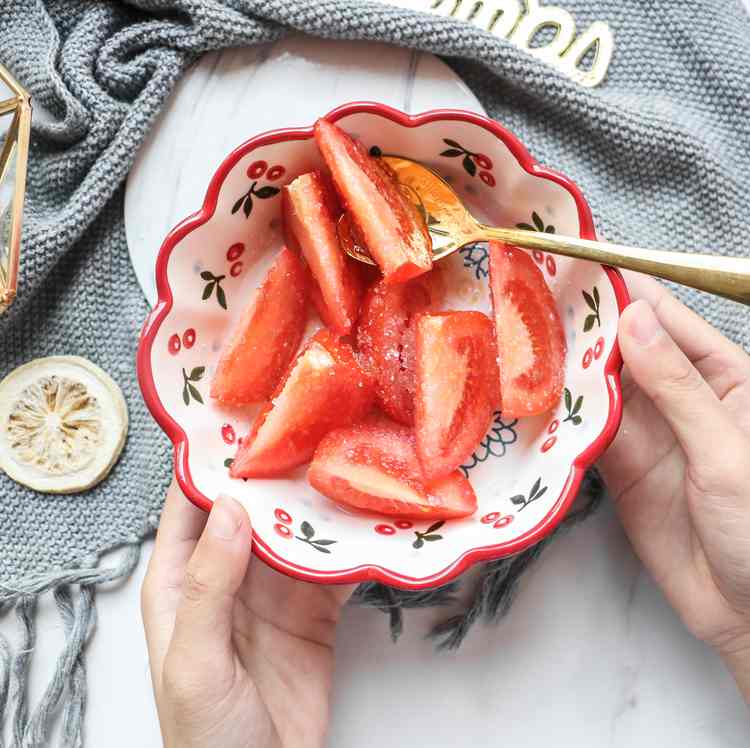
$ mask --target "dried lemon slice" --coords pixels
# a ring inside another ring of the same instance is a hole
[[[16,481],[35,490],[48,493],[74,493],[88,489],[106,477],[122,451],[127,431],[128,418],[126,404],[120,388],[105,372],[85,359],[75,356],[55,356],[34,360],[16,369],[0,383],[0,468]]]

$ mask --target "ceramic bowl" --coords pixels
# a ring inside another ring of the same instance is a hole
[[[230,480],[227,467],[255,412],[218,406],[207,393],[224,342],[282,244],[280,187],[297,175],[322,166],[309,126],[264,133],[245,142],[228,155],[211,179],[202,208],[173,229],[163,242],[156,266],[158,302],[144,325],[138,356],[138,378],[148,407],[174,444],[176,476],[187,498],[207,511],[216,495],[227,492],[245,505],[252,519],[255,553],[274,568],[304,580],[325,583],[378,581],[413,590],[445,583],[476,562],[518,553],[550,533],[570,508],[585,471],[612,441],[621,420],[620,357],[616,342],[617,318],[627,302],[627,290],[619,272],[593,263],[533,253],[557,301],[568,344],[564,397],[554,411],[532,419],[510,420],[497,413],[487,435],[463,468],[478,496],[478,511],[470,518],[439,523],[403,521],[342,510],[307,484],[304,467],[283,480]],[[438,110],[411,116],[379,104],[353,103],[334,110],[327,116],[376,152],[399,154],[427,163],[447,179],[480,219],[500,225],[524,225],[537,230],[595,238],[591,213],[580,190],[568,178],[538,165],[517,138],[496,122],[466,111]],[[489,310],[487,248],[476,244],[441,262],[450,289],[445,308]],[[316,319],[310,323],[310,333],[321,323]]]

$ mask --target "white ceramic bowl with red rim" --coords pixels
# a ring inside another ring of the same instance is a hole
[[[280,187],[295,176],[322,166],[310,126],[264,133],[245,142],[226,157],[211,180],[201,209],[174,228],[163,242],[156,266],[158,301],[143,329],[138,355],[138,378],[147,406],[174,444],[176,476],[189,500],[207,511],[218,494],[231,494],[246,506],[252,519],[255,553],[277,570],[310,582],[347,583],[375,580],[404,588],[418,589],[446,583],[474,563],[515,554],[539,541],[562,520],[574,499],[584,473],[612,441],[621,420],[620,357],[616,339],[618,316],[629,300],[625,285],[618,271],[588,262],[533,253],[557,301],[568,344],[565,395],[556,410],[543,416],[508,422],[498,413],[488,435],[464,467],[478,496],[478,511],[472,517],[435,524],[353,513],[337,506],[308,486],[303,467],[282,480],[231,480],[226,465],[236,451],[238,439],[248,431],[256,410],[219,407],[207,393],[224,342],[282,244]],[[438,110],[412,116],[376,103],[351,103],[326,116],[370,147],[424,162],[446,177],[479,218],[500,225],[526,224],[539,230],[596,238],[591,213],[580,190],[568,178],[538,165],[518,139],[498,123],[468,111]],[[450,289],[444,308],[490,310],[486,246],[476,245],[440,262]],[[314,317],[309,333],[321,325]]]

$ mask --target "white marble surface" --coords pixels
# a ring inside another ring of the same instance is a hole
[[[740,748],[750,743],[750,718],[718,658],[688,635],[632,555],[610,507],[548,548],[542,561],[524,581],[515,607],[500,626],[478,625],[458,653],[437,654],[423,636],[446,611],[406,612],[406,633],[395,647],[389,640],[386,616],[374,610],[347,609],[339,631],[330,747],[361,748],[388,745],[570,747],[578,748],[676,746],[683,748]],[[145,569],[145,557],[132,579],[98,595],[99,626],[88,653],[90,692],[87,720],[87,745],[97,748],[155,748],[161,744],[151,692],[137,596]],[[156,251],[166,228],[199,204],[206,180],[195,175],[208,174],[222,154],[250,133],[276,125],[268,105],[269,99],[255,102],[252,119],[238,127],[228,111],[214,115],[221,137],[201,118],[174,132],[172,162],[180,161],[191,177],[181,177],[166,164],[156,168],[147,149],[128,187],[128,236],[132,251],[142,258]],[[346,98],[376,98],[404,106],[404,92],[373,75],[363,90],[352,91],[341,78],[315,98],[313,105],[291,120],[305,122]],[[62,641],[62,626],[50,600],[43,601],[31,688],[32,702],[41,693]],[[218,74],[228,79],[227,107],[245,79],[240,54],[230,53],[216,63],[214,77],[198,73],[183,85],[191,93],[193,112],[218,84]],[[363,51],[358,59],[396,78],[410,56],[394,49],[392,53]],[[419,100],[417,85],[412,92],[412,110],[453,103],[466,92],[460,85],[444,85],[438,92],[444,99]],[[299,91],[306,90],[301,75],[329,70],[316,56],[300,66]],[[277,77],[263,65],[253,74],[270,91]],[[182,104],[177,101],[156,130],[155,143]],[[429,75],[443,76],[438,63],[420,58]],[[14,621],[7,617],[0,626],[4,632],[14,632]],[[157,169],[154,191],[149,191],[148,170]],[[142,196],[132,194],[137,184],[146,187]]]

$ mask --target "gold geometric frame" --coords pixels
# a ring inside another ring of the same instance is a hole
[[[0,65],[0,80],[9,87],[13,95],[10,99],[0,101],[0,121],[6,118],[12,118],[0,151],[0,188],[7,179],[12,179],[11,195],[6,212],[0,204],[0,314],[6,311],[16,296],[20,253],[22,216],[25,190],[31,119],[31,109],[30,96],[18,83],[2,65]],[[15,159],[15,170],[11,169]]]

